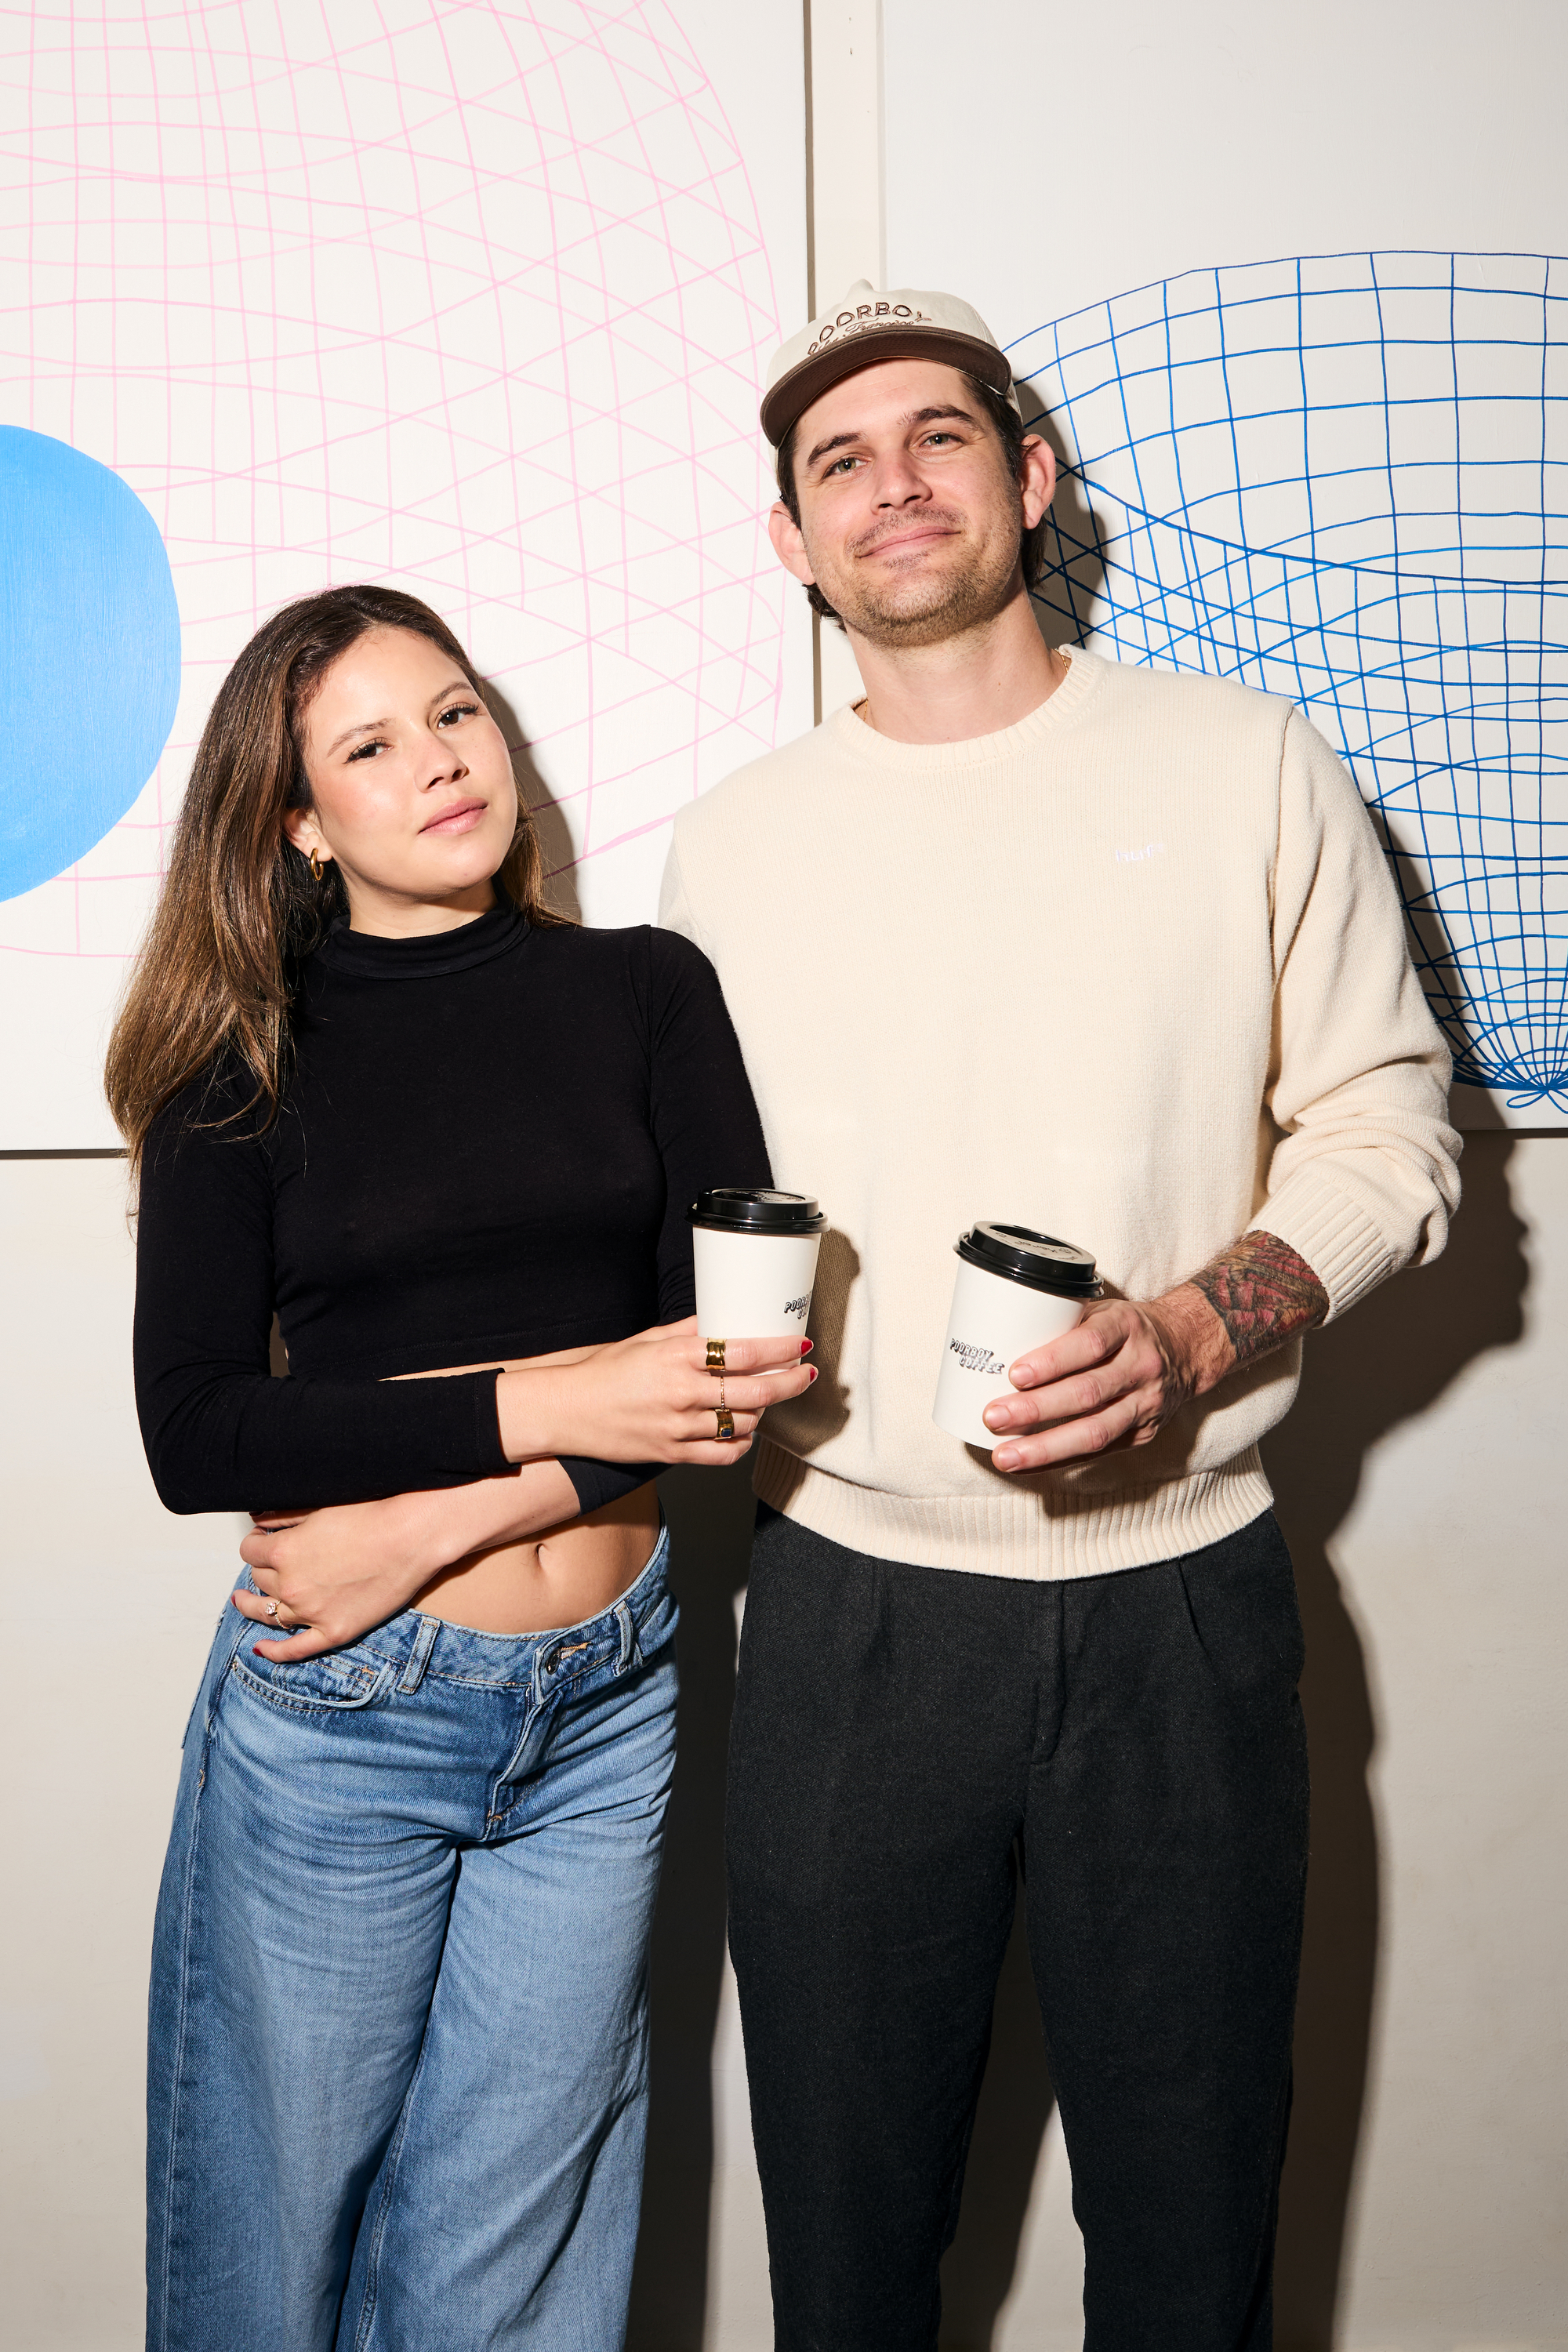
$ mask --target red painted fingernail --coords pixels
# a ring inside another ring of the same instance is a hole
[[[803,1357],[811,1352],[814,1347],[814,1342],[808,1338],[801,1341],[801,1352]]]
[[[818,1369],[811,1366],[808,1370],[809,1383],[814,1383],[818,1376]]]

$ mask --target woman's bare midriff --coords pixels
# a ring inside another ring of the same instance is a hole
[[[574,1625],[611,1607],[647,1565],[657,1543],[661,1517],[657,1491],[651,1481],[615,1503],[563,1521],[532,1537],[478,1551],[443,1570],[416,1597],[412,1606],[425,1613],[480,1632],[521,1635]],[[577,1349],[504,1363],[509,1371],[544,1364],[579,1362],[593,1350]],[[442,1368],[443,1372],[481,1369],[476,1365]],[[435,1373],[402,1377],[440,1377]]]

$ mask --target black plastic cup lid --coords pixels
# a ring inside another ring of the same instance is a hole
[[[712,1231],[791,1236],[820,1233],[826,1221],[815,1198],[775,1190],[722,1187],[702,1192],[688,1211],[691,1224]]]
[[[982,1221],[962,1236],[955,1249],[963,1262],[1036,1289],[1068,1297],[1098,1298],[1103,1294],[1092,1255],[1055,1237],[1016,1225]]]

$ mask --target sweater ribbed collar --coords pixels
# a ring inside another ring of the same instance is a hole
[[[1046,700],[1014,726],[983,736],[950,743],[913,744],[884,737],[858,717],[853,707],[844,707],[824,723],[822,733],[837,748],[865,762],[907,774],[947,771],[999,761],[1036,751],[1053,734],[1074,722],[1092,691],[1104,665],[1079,646],[1058,648],[1069,664],[1068,676]]]
[[[336,921],[311,960],[336,972],[366,980],[432,979],[464,971],[487,962],[520,942],[529,927],[520,909],[504,898],[495,908],[454,929],[399,939],[353,931],[344,917]]]

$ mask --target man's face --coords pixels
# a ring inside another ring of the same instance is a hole
[[[834,386],[804,413],[795,434],[795,477],[801,518],[798,530],[782,501],[772,509],[769,527],[776,552],[797,579],[816,583],[844,621],[863,638],[889,648],[935,644],[990,619],[1020,592],[1019,543],[1048,507],[1056,478],[1051,452],[1036,436],[1026,440],[1023,484],[1014,478],[997,431],[960,371],[932,361],[899,358],[864,368]]]

